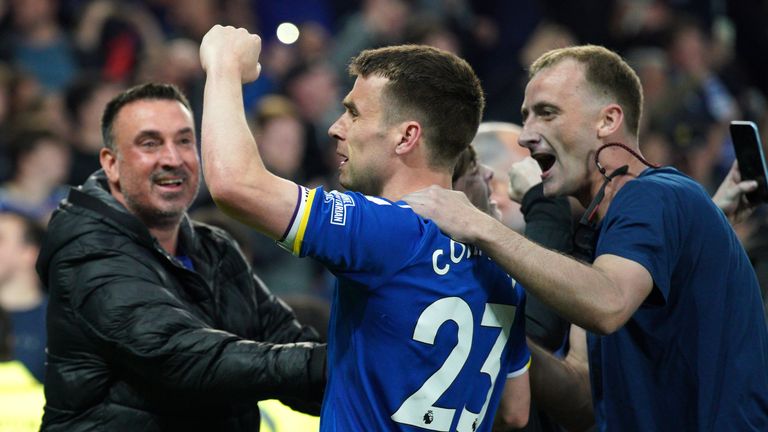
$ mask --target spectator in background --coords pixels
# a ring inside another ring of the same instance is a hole
[[[71,189],[68,200],[53,217],[38,262],[38,272],[51,293],[48,320],[49,337],[44,430],[96,429],[101,430],[259,430],[258,399],[279,398],[310,410],[318,407],[325,381],[325,346],[317,343],[316,332],[297,323],[291,311],[254,276],[235,242],[224,231],[188,220],[186,213],[198,190],[200,175],[195,131],[188,101],[174,86],[148,83],[122,92],[108,104],[102,117],[103,148],[100,155],[103,170],[94,174],[81,189]]]
[[[158,22],[142,2],[127,2],[111,0],[94,0],[80,6],[78,23],[73,33],[85,70],[97,71],[102,78],[109,81],[127,83],[136,78],[142,63],[146,61],[152,62],[163,58],[164,36]]]
[[[0,128],[4,129],[8,127],[7,122],[10,116],[12,108],[13,86],[15,79],[15,74],[11,67],[4,63],[0,63]]]
[[[339,98],[339,91],[338,78],[327,62],[322,61],[308,63],[302,62],[293,67],[286,75],[283,82],[285,93],[295,104],[305,126],[306,151],[302,170],[307,179],[312,179],[327,176],[332,170],[335,154],[334,149],[326,132],[328,128],[339,114],[338,102]]]
[[[6,131],[10,128],[9,121],[12,112],[12,109],[15,75],[12,69],[4,63],[0,62],[0,131]],[[0,135],[0,183],[5,181],[9,177],[10,167],[9,157],[7,153],[7,138],[4,133]]]
[[[461,56],[461,45],[458,36],[439,18],[423,12],[409,17],[408,22],[404,31],[404,42],[431,46]]]
[[[66,195],[64,184],[69,170],[69,147],[61,137],[47,130],[23,130],[16,133],[8,144],[8,151],[11,164],[11,178],[0,186],[0,210],[18,212],[36,220],[42,224],[46,224],[52,212]]]
[[[224,9],[220,7],[219,1],[215,0],[197,0],[192,2],[185,0],[171,0],[166,3],[169,9],[171,21],[174,27],[180,33],[175,36],[181,36],[195,41],[199,43],[207,30],[217,23],[223,21],[222,17]]]
[[[33,432],[39,430],[45,401],[43,391],[43,386],[33,377],[22,363],[12,357],[12,328],[11,321],[5,311],[0,306],[0,430],[18,432]]]
[[[107,102],[121,91],[121,85],[101,80],[97,74],[85,74],[76,80],[74,84],[68,88],[65,99],[68,117],[71,124],[71,161],[67,184],[74,186],[82,185],[91,174],[100,168],[99,153],[103,146],[101,132],[100,115]]]
[[[492,65],[488,69],[487,78],[483,81],[488,97],[488,107],[485,119],[520,123],[519,111],[511,108],[521,105],[523,98],[523,91],[525,87],[527,66],[540,55],[549,50],[569,46],[575,44],[577,40],[569,29],[549,21],[543,20],[533,27],[521,47],[509,53],[504,53],[505,60],[497,60],[498,55],[489,58]]]
[[[8,312],[13,328],[13,359],[20,361],[38,381],[43,382],[45,373],[46,324],[45,319],[48,301],[35,270],[35,265],[44,233],[38,222],[18,213],[8,212],[0,212],[0,307]]]
[[[530,155],[527,150],[518,145],[518,138],[520,131],[519,126],[510,123],[496,122],[485,122],[480,124],[477,134],[473,140],[472,145],[476,152],[478,161],[490,167],[493,171],[491,200],[495,203],[501,213],[501,220],[504,225],[519,232],[523,231],[525,222],[518,203],[510,199],[508,191],[509,187],[509,179],[508,172],[513,164]]]
[[[330,54],[333,41],[332,36],[325,27],[315,22],[309,21],[303,23],[299,26],[300,36],[297,42],[297,51],[300,58],[306,61],[312,62],[327,59]]]
[[[335,47],[331,57],[331,63],[336,74],[342,81],[345,88],[351,87],[352,81],[347,72],[347,66],[350,59],[364,49],[403,43],[405,36],[405,29],[408,22],[408,18],[413,12],[413,7],[408,0],[363,0],[360,10],[347,17],[337,33]]]
[[[627,62],[636,72],[643,87],[643,116],[640,122],[640,134],[643,138],[643,154],[650,162],[660,165],[674,165],[684,157],[683,153],[674,151],[671,143],[669,134],[660,129],[660,125],[665,122],[667,98],[671,90],[669,82],[669,64],[665,50],[658,48],[644,47],[631,50],[627,55]]]
[[[710,190],[714,190],[718,178],[715,171],[721,164],[726,171],[732,160],[721,162],[724,143],[727,143],[727,130],[728,122],[737,118],[740,112],[733,97],[713,68],[710,44],[706,33],[697,22],[684,17],[677,20],[670,30],[667,51],[671,73],[669,88],[662,103],[656,104],[655,109],[649,113],[651,129],[662,131],[673,146],[673,155],[677,156],[673,163]]]
[[[471,145],[460,154],[453,171],[452,180],[452,186],[454,190],[458,190],[463,192],[474,206],[497,219],[500,219],[501,214],[496,203],[492,198],[493,194],[493,189],[492,180],[494,177],[494,172],[490,167],[479,162],[474,147]]]
[[[4,101],[5,105],[2,118],[0,118],[0,128],[5,131],[10,131],[29,124],[30,113],[35,113],[40,110],[44,98],[39,83],[30,75],[20,72],[10,65],[0,63],[0,76],[2,80],[0,91],[0,99]],[[1,136],[0,141],[3,146],[7,145],[9,136]]]
[[[10,12],[12,24],[11,33],[3,37],[11,62],[23,72],[31,74],[42,86],[46,93],[62,93],[76,75],[79,67],[74,48],[69,36],[62,27],[58,20],[57,14],[58,0],[11,0],[10,5]]]
[[[305,133],[298,111],[290,99],[276,95],[270,95],[261,99],[253,116],[254,124],[254,134],[258,144],[259,150],[265,164],[269,169],[282,177],[305,183],[307,179],[303,171],[306,144]]]

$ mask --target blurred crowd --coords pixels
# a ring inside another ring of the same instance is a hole
[[[44,225],[70,186],[79,185],[98,168],[101,143],[100,115],[106,102],[120,91],[143,81],[176,83],[190,98],[199,131],[204,76],[198,59],[198,46],[204,33],[215,24],[234,25],[262,35],[262,78],[245,87],[244,104],[264,161],[278,175],[308,185],[337,186],[335,144],[326,131],[343,109],[339,101],[351,86],[346,63],[362,49],[402,43],[424,43],[455,52],[469,61],[481,78],[488,101],[484,121],[519,123],[527,65],[546,50],[581,43],[600,44],[620,52],[640,75],[646,96],[640,135],[644,155],[653,163],[674,165],[714,192],[734,159],[727,123],[736,119],[756,121],[764,135],[768,130],[768,65],[760,56],[768,51],[768,0],[695,1],[691,0],[516,0],[272,0],[0,0],[0,210],[15,217],[0,220],[0,305],[13,316],[46,307],[44,296],[32,270],[33,260],[12,247],[38,244],[27,221]],[[331,277],[310,260],[297,260],[267,239],[219,214],[203,188],[191,216],[226,228],[239,240],[256,271],[276,294],[287,297],[327,299],[331,292]],[[768,286],[768,216],[759,208],[750,220],[736,227],[751,256],[764,286]],[[478,136],[478,157],[495,164],[497,178],[503,178],[510,154],[519,152],[514,142],[492,148],[504,138]],[[21,328],[41,328],[22,341],[29,351],[44,349],[44,314],[30,314]],[[285,44],[276,36],[279,23],[295,23],[300,33],[295,43]],[[506,224],[521,229],[522,217],[507,212]],[[494,193],[504,195],[503,181]],[[16,235],[20,242],[9,247]],[[27,284],[27,292],[16,286]]]

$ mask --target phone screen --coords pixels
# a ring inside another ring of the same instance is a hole
[[[747,199],[753,203],[768,201],[768,187],[765,157],[757,127],[754,122],[746,121],[733,121],[730,125],[730,130],[742,180],[755,180],[759,183],[757,190],[746,194]]]

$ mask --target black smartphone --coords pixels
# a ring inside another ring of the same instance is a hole
[[[746,194],[747,199],[752,203],[768,202],[768,185],[767,181],[768,175],[764,153],[758,129],[755,123],[750,121],[732,121],[730,124],[730,131],[741,175],[742,180],[756,180],[758,183],[758,188],[754,191]]]

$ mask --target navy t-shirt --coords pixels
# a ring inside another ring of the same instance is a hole
[[[617,431],[768,431],[768,335],[757,279],[743,248],[727,220],[702,187],[673,168],[646,169],[638,178],[625,184],[615,197],[601,225],[596,255],[612,254],[640,263],[651,275],[654,282],[652,293],[624,326],[610,336],[589,336],[589,353],[595,413],[600,430]]]

